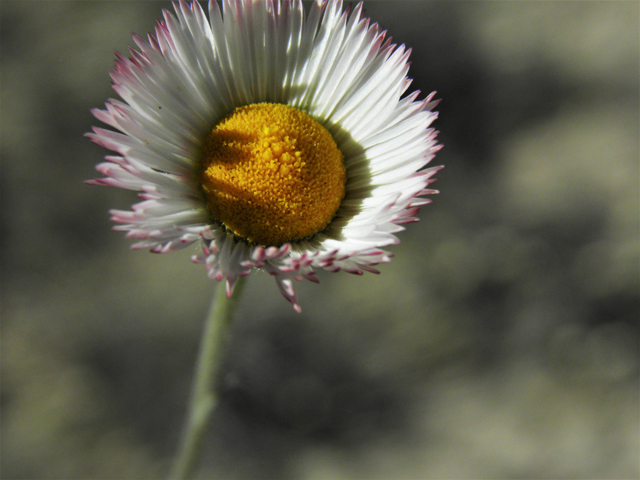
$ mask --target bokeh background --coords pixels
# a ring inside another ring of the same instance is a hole
[[[442,149],[434,163],[446,165],[437,185],[441,192],[392,248],[396,258],[378,275],[320,274],[321,285],[298,284],[303,313],[295,315],[266,274],[251,275],[232,330],[219,387],[223,397],[207,438],[200,478],[246,479],[637,478],[639,474],[638,322],[639,318],[639,3],[634,1],[370,1],[365,12],[390,32],[396,42],[412,46],[412,89],[438,90]],[[88,112],[113,96],[108,75],[116,51],[125,52],[132,32],[150,32],[168,2],[144,1],[3,1],[1,5],[2,171],[2,477],[8,479],[161,479],[167,472],[182,423],[200,331],[214,287],[201,266],[190,264],[191,249],[166,255],[132,252],[123,234],[110,231],[107,209],[130,207],[135,193],[83,184],[106,152],[82,136],[96,122]]]

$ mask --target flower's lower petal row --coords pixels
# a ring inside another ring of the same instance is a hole
[[[275,276],[276,283],[281,293],[285,299],[291,303],[295,311],[299,313],[302,311],[299,303],[297,297],[293,284],[292,279],[287,277],[279,276]]]
[[[132,244],[133,249],[149,248],[153,253],[165,253],[185,247],[200,239],[199,233],[203,228],[208,219],[208,214],[200,203],[185,199],[173,203],[165,199],[160,200],[148,200],[134,205],[131,211],[111,210],[111,220],[119,225],[113,226],[114,230],[127,232],[127,238],[134,238],[142,241]]]

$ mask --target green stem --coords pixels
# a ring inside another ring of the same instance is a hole
[[[197,466],[200,452],[208,423],[213,412],[218,402],[218,398],[215,391],[215,379],[221,365],[226,332],[227,332],[245,280],[240,277],[236,284],[232,298],[228,299],[226,295],[225,282],[219,282],[214,301],[211,306],[206,321],[200,346],[192,387],[190,403],[188,407],[187,418],[179,445],[179,449],[169,478],[173,480],[184,480],[191,478]]]

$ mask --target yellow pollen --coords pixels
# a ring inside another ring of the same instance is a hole
[[[327,130],[305,113],[287,105],[262,103],[240,107],[221,121],[212,131],[203,144],[200,181],[206,196],[209,212],[214,220],[223,224],[227,230],[253,244],[275,246],[309,237],[323,230],[335,215],[345,194],[346,173],[341,152]]]

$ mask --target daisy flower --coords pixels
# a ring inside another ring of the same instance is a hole
[[[273,275],[283,296],[300,311],[292,280],[317,281],[316,270],[378,273],[374,265],[389,262],[392,254],[382,249],[400,241],[395,236],[429,200],[422,197],[437,192],[428,188],[438,168],[425,168],[438,149],[435,131],[429,127],[435,117],[433,95],[418,101],[418,90],[403,97],[411,82],[408,76],[410,49],[393,44],[377,24],[362,16],[362,4],[344,12],[341,0],[315,1],[306,15],[301,0],[224,0],[221,8],[211,0],[207,17],[200,4],[180,1],[147,38],[132,37],[139,50],[131,48],[129,57],[118,54],[111,76],[120,100],[109,99],[105,110],[92,110],[95,117],[115,130],[94,127],[89,136],[95,143],[115,152],[96,167],[104,177],[88,182],[138,191],[143,201],[132,206],[132,211],[111,210],[115,229],[138,241],[131,247],[162,254],[200,242],[201,250],[191,260],[204,265],[210,278],[225,282],[230,297],[237,279],[259,268]]]

